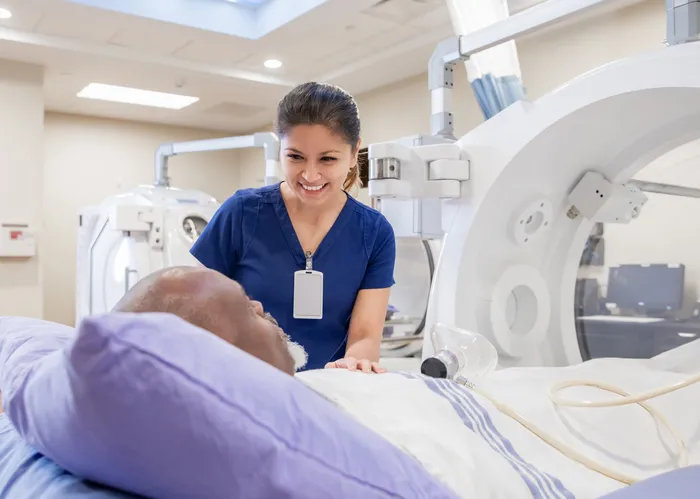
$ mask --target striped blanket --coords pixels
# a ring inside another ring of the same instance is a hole
[[[558,478],[544,471],[522,457],[514,447],[512,442],[501,433],[494,423],[489,413],[468,389],[449,380],[437,379],[416,375],[402,373],[408,378],[421,380],[432,392],[450,403],[451,407],[460,418],[464,426],[483,439],[494,452],[503,457],[523,481],[534,499],[573,499],[574,495],[563,484]]]
[[[320,370],[297,374],[299,380],[414,457],[431,473],[453,489],[461,497],[473,499],[511,499],[526,498],[559,499],[594,499],[626,486],[591,470],[564,455],[507,416],[499,412],[490,401],[464,387],[447,380],[438,380],[411,373],[391,373],[383,375],[353,373],[342,370]],[[652,476],[673,468],[673,445],[660,442],[660,433],[651,419],[636,406],[599,409],[556,409],[547,397],[548,387],[559,380],[597,377],[638,392],[677,380],[678,374],[663,372],[654,373],[642,364],[616,359],[567,368],[533,368],[498,371],[479,385],[492,396],[512,407],[552,435],[591,458],[620,472],[640,478]],[[671,419],[690,445],[691,463],[698,461],[693,435],[697,435],[700,419],[674,406],[693,394],[679,392],[675,400],[673,394],[665,397],[660,410]],[[574,388],[568,396],[594,398],[590,390],[579,394]],[[603,393],[602,397],[609,399],[612,395]]]

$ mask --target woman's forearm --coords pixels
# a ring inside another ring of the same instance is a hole
[[[366,359],[375,362],[379,362],[380,352],[380,340],[372,337],[366,337],[349,344],[346,350],[345,357],[352,357],[356,359]]]

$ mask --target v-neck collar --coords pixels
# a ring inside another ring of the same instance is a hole
[[[302,268],[306,265],[306,260],[304,250],[299,240],[288,211],[281,194],[281,181],[276,190],[276,199],[273,204],[283,233],[286,241],[295,259]],[[347,198],[344,205],[333,224],[316,249],[312,257],[314,262],[319,260],[328,251],[343,229],[349,219],[349,215],[352,210],[352,203],[349,195],[345,192]]]

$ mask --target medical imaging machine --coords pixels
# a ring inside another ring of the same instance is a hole
[[[370,195],[398,231],[411,231],[419,235],[444,236],[429,300],[426,331],[438,322],[481,333],[497,348],[501,366],[558,366],[582,361],[574,320],[574,292],[576,276],[584,244],[595,223],[632,223],[640,214],[648,198],[630,178],[650,162],[681,145],[700,137],[700,45],[697,41],[700,12],[698,3],[667,4],[669,47],[619,61],[589,72],[535,101],[518,101],[457,140],[452,137],[453,121],[450,105],[453,66],[473,54],[543,26],[566,19],[570,14],[607,3],[602,0],[567,2],[553,0],[539,5],[488,28],[442,42],[432,56],[429,79],[432,93],[432,140],[422,144],[408,139],[369,145]],[[424,359],[433,354],[432,342],[425,340],[422,353]]]
[[[107,198],[100,205],[86,208],[79,215],[77,251],[76,308],[76,325],[86,316],[108,312],[136,282],[147,275],[160,269],[172,266],[197,264],[189,250],[220,205],[212,196],[196,190],[184,190],[171,187],[168,175],[168,157],[186,153],[246,148],[263,148],[266,162],[265,184],[270,184],[279,181],[279,141],[274,134],[261,132],[254,135],[165,144],[157,149],[155,157],[155,180],[153,185],[140,186],[128,192]]]

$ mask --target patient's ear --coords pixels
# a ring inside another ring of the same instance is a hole
[[[258,315],[265,318],[265,314],[264,309],[262,303],[256,300],[250,300],[251,305],[255,310]]]

